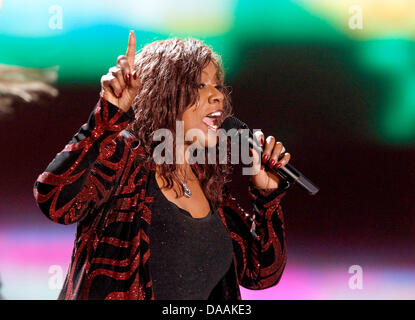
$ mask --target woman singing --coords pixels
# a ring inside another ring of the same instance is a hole
[[[101,80],[102,88],[100,98],[87,121],[38,178],[34,186],[34,195],[41,210],[52,221],[63,224],[78,223],[71,264],[59,299],[199,299],[232,300],[241,299],[239,285],[252,289],[264,289],[275,285],[279,281],[286,263],[286,253],[284,223],[280,202],[290,184],[269,172],[262,165],[246,187],[253,204],[252,212],[243,211],[226,187],[231,165],[190,163],[188,148],[193,141],[174,140],[175,159],[182,154],[184,162],[159,163],[153,158],[154,150],[161,143],[153,136],[158,129],[166,129],[176,133],[176,121],[182,121],[185,136],[191,130],[198,129],[204,136],[197,141],[200,149],[217,148],[217,128],[231,111],[229,97],[223,83],[223,71],[218,56],[207,46],[196,40],[169,39],[148,44],[137,55],[135,34],[131,32],[126,56],[119,56],[117,63]],[[283,152],[283,145],[270,135],[265,141],[262,134],[256,137],[264,147],[262,161],[280,167],[288,163],[291,155]]]

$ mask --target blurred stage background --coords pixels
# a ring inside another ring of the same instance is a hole
[[[267,135],[272,134],[283,142],[292,155],[292,163],[322,189],[314,198],[294,187],[284,199],[288,252],[288,263],[280,283],[275,287],[262,291],[242,290],[243,299],[415,299],[415,208],[414,204],[415,114],[415,1],[393,0],[388,1],[260,0],[150,1],[56,0],[50,1],[2,0],[0,4],[0,64],[37,68],[58,67],[56,88],[60,91],[56,98],[44,97],[37,103],[25,103],[21,98],[8,105],[6,100],[0,102],[1,179],[0,184],[0,264],[1,294],[4,299],[57,299],[59,282],[66,272],[74,240],[75,226],[61,226],[48,221],[36,206],[32,192],[33,182],[85,121],[98,99],[100,77],[114,64],[118,55],[125,53],[129,29],[135,29],[139,47],[157,39],[192,36],[204,40],[222,55],[236,115],[247,122],[251,128],[262,128]],[[359,265],[363,271],[363,289],[351,289],[349,267]],[[5,68],[0,75],[0,89],[9,76]],[[240,177],[236,175],[233,184],[241,195]],[[360,10],[363,18],[362,30],[357,21]]]

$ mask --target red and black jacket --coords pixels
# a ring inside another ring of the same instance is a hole
[[[40,209],[52,221],[63,224],[77,223],[76,237],[70,266],[59,299],[154,299],[151,275],[148,262],[150,255],[148,234],[152,213],[148,205],[154,200],[147,192],[149,172],[154,169],[134,160],[145,155],[135,136],[123,129],[135,118],[132,109],[125,112],[101,98],[87,121],[40,175],[34,185],[34,195]],[[277,284],[286,265],[286,253],[284,221],[280,203],[286,189],[264,192],[249,186],[249,194],[253,202],[253,212],[245,212],[227,190],[224,204],[217,210],[232,240],[234,250],[231,268],[213,290],[209,299],[222,300],[241,300],[239,285],[251,289],[265,289]]]

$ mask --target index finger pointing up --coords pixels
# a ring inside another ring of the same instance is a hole
[[[128,46],[126,54],[127,60],[131,68],[135,67],[134,66],[134,63],[136,47],[136,38],[134,33],[135,32],[131,30],[129,34],[129,37]]]

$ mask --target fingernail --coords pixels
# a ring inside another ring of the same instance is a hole
[[[282,163],[278,163],[275,168],[276,169],[278,169],[282,167]]]
[[[135,79],[136,81],[137,74],[136,70],[133,74],[134,81]]]
[[[249,156],[252,157],[253,155],[252,151],[253,150],[249,149]]]
[[[261,148],[264,144],[264,140],[265,139],[261,138]]]
[[[276,162],[273,158],[270,162],[270,167],[273,167],[275,164]]]
[[[263,154],[262,160],[264,163],[268,161],[269,157],[269,155],[265,154],[264,156]]]
[[[126,80],[127,84],[130,84],[131,83],[131,79],[130,74],[127,74],[126,76]]]

